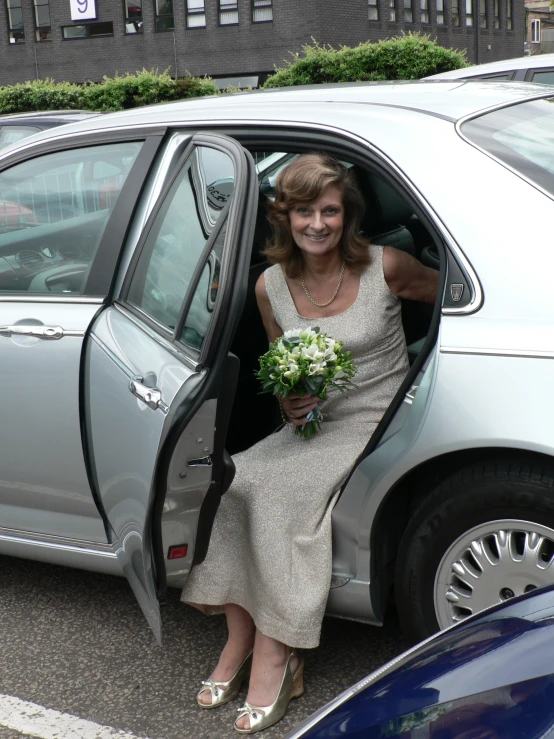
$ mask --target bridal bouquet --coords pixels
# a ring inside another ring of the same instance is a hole
[[[269,351],[260,357],[260,368],[256,373],[262,384],[262,392],[277,394],[284,397],[293,392],[302,395],[312,395],[324,400],[330,390],[336,389],[343,393],[355,385],[351,381],[357,371],[351,358],[351,352],[344,351],[343,344],[320,332],[318,327],[290,330],[270,345]],[[324,417],[320,409],[317,407],[308,414],[306,424],[296,427],[296,434],[307,439],[312,438],[319,430]]]

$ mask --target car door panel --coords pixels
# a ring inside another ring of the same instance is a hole
[[[194,557],[198,521],[204,501],[221,495],[224,483],[229,481],[222,442],[215,445],[216,421],[225,427],[230,403],[217,404],[226,363],[227,352],[245,284],[236,274],[249,259],[256,203],[255,168],[250,156],[231,138],[203,135],[188,143],[178,169],[165,174],[167,182],[138,243],[137,258],[131,260],[128,277],[115,304],[107,308],[95,322],[88,340],[85,361],[85,402],[87,449],[92,463],[95,490],[122,568],[157,639],[162,638],[157,593],[165,587],[167,570],[171,578],[186,578]],[[234,192],[231,202],[212,205],[207,200],[208,187],[219,164],[224,175],[231,162]],[[181,554],[175,561],[170,554],[175,548]],[[225,388],[232,398],[235,386]],[[214,260],[219,266],[215,280]]]
[[[95,542],[106,542],[104,527],[92,498],[83,457],[79,423],[79,375],[83,337],[88,326],[100,308],[97,302],[76,304],[19,302],[1,302],[0,351],[3,392],[2,417],[10,420],[0,424],[0,445],[2,464],[0,487],[0,519],[2,528],[75,538]],[[61,328],[72,333],[57,339],[43,338],[7,333],[8,328]]]

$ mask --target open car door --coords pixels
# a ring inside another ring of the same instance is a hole
[[[249,154],[232,138],[204,133],[184,140],[182,132],[169,141],[152,190],[143,196],[146,201],[154,191],[161,192],[141,234],[117,298],[97,318],[87,338],[83,378],[84,431],[94,491],[110,539],[133,590],[158,640],[162,639],[158,595],[164,589],[167,571],[184,581],[193,562],[203,558],[220,497],[232,481],[234,467],[223,446],[238,373],[238,360],[227,352],[244,302],[257,201],[257,182],[254,164]]]

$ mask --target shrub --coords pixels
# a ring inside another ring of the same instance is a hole
[[[143,70],[134,74],[117,75],[113,78],[105,77],[102,82],[79,85],[65,82],[57,83],[50,79],[33,81],[0,88],[0,114],[50,110],[73,109],[86,109],[96,111],[115,111],[190,97],[218,94],[219,90],[210,78],[199,78],[190,76],[173,80],[167,72]]]
[[[316,41],[303,47],[303,56],[292,54],[293,59],[283,68],[277,68],[275,73],[262,86],[266,88],[311,84],[362,81],[419,79],[432,74],[467,66],[465,53],[442,47],[425,35],[411,33],[374,43],[367,42],[353,48],[344,46],[337,50],[327,45],[319,45]]]
[[[160,73],[143,69],[135,74],[116,75],[114,78],[104,77],[101,83],[87,85],[85,89],[86,107],[91,110],[102,111],[110,111],[123,110],[174,99],[176,83],[167,72]]]
[[[219,89],[213,81],[208,77],[201,78],[189,76],[176,79],[175,99],[181,99],[185,98],[219,94]]]
[[[0,88],[0,113],[5,114],[23,112],[48,110],[78,109],[84,107],[83,86],[67,83],[55,83],[49,79],[28,82]]]

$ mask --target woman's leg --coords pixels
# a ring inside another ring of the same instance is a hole
[[[253,620],[247,611],[235,604],[226,604],[225,610],[228,632],[228,640],[220,656],[219,661],[210,678],[217,682],[225,682],[231,679],[247,655],[252,651],[254,644],[255,628]],[[200,700],[207,704],[211,703],[211,692],[207,690],[201,693]]]
[[[247,699],[248,703],[261,707],[270,705],[276,700],[286,664],[291,651],[290,647],[274,639],[267,636],[256,630],[251,674]],[[242,728],[250,728],[249,720],[246,716],[237,720],[237,727]],[[290,666],[293,672],[298,664],[298,658],[294,656]]]

